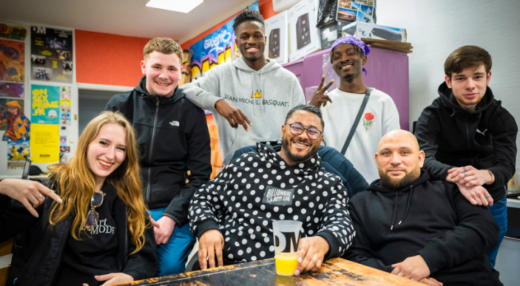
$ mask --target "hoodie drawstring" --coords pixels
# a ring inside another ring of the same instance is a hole
[[[399,225],[402,223],[406,216],[408,212],[410,207],[413,189],[413,185],[411,185],[410,188],[410,190],[408,194],[407,203],[404,215],[403,216],[400,220],[397,225]],[[394,226],[394,221],[396,213],[396,209],[398,192],[396,190],[396,197],[394,200],[394,209],[392,219],[392,224],[390,230],[393,230]]]
[[[396,213],[397,201],[398,193],[396,190],[396,195],[394,199],[394,205],[392,218],[390,231],[391,230],[393,230],[395,217]]]

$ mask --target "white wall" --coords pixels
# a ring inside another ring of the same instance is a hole
[[[477,45],[487,50],[493,58],[492,75],[490,85],[497,99],[501,100],[503,105],[515,118],[520,125],[520,1],[516,0],[487,1],[481,0],[428,0],[377,0],[377,24],[398,27],[407,29],[409,42],[413,45],[413,53],[409,54],[410,70],[410,123],[417,120],[422,110],[437,97],[437,89],[444,77],[444,62],[448,55],[457,48],[464,45]],[[520,166],[520,151],[516,160]],[[520,138],[517,138],[517,146],[520,146]]]

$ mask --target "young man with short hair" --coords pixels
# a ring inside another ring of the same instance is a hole
[[[115,95],[107,104],[106,110],[120,111],[132,123],[138,134],[141,173],[143,181],[143,194],[154,222],[154,228],[159,264],[159,276],[183,272],[185,264],[194,244],[195,240],[189,229],[187,214],[189,203],[194,192],[209,180],[212,169],[210,163],[210,139],[204,112],[185,98],[184,94],[177,87],[181,72],[182,49],[178,43],[169,38],[156,38],[149,41],[144,48],[144,59],[141,63],[143,76],[138,86],[129,92]],[[189,169],[190,175],[186,175]]]
[[[382,91],[365,86],[362,75],[363,71],[366,73],[364,66],[367,60],[367,56],[370,52],[370,48],[362,41],[352,36],[346,36],[335,41],[331,48],[330,58],[335,72],[340,78],[340,87],[325,95],[332,82],[324,86],[324,78],[309,104],[322,109],[324,119],[327,123],[325,143],[341,152],[365,98],[369,94],[368,98],[360,119],[355,128],[353,136],[344,154],[369,183],[378,178],[376,163],[369,159],[377,152],[377,144],[382,136],[389,131],[400,128],[398,111],[392,98]]]
[[[385,134],[379,143],[378,153],[375,154],[380,179],[373,182],[368,189],[352,198],[350,206],[352,220],[357,234],[345,256],[349,260],[403,277],[433,286],[452,285],[466,285],[497,286],[502,284],[499,280],[499,273],[489,265],[485,252],[497,244],[499,228],[486,208],[472,205],[461,194],[456,186],[443,180],[433,180],[423,167],[425,155],[413,134],[403,130],[395,130]]]
[[[199,262],[203,270],[207,267],[206,259],[209,258],[209,267],[265,259],[274,257],[274,245],[272,227],[272,222],[276,220],[294,220],[303,222],[303,229],[298,256],[299,265],[294,274],[298,275],[304,271],[317,270],[325,259],[341,256],[349,246],[355,233],[352,227],[347,206],[348,194],[339,177],[328,172],[322,167],[317,151],[322,141],[324,124],[319,109],[308,105],[299,105],[290,110],[281,129],[283,143],[280,150],[264,143],[257,143],[257,151],[246,153],[230,162],[218,176],[196,192],[192,200],[189,213],[191,229],[199,239]]]
[[[264,53],[266,42],[265,30],[263,17],[256,10],[245,10],[236,17],[233,25],[236,37],[235,42],[242,56],[231,63],[219,65],[206,72],[204,76],[191,83],[185,84],[180,88],[186,93],[186,97],[201,108],[221,115],[215,117],[219,133],[219,142],[224,164],[228,164],[233,156],[236,150],[246,146],[252,145],[259,141],[275,141],[280,139],[280,135],[277,131],[278,123],[283,121],[285,114],[294,106],[305,103],[303,92],[296,76],[271,59],[266,59]],[[236,128],[241,124],[244,128]]]
[[[456,183],[462,193],[472,204],[488,206],[500,229],[499,243],[488,254],[492,266],[494,266],[499,246],[507,230],[507,211],[505,186],[515,172],[517,125],[513,116],[495,99],[490,87],[492,59],[488,52],[478,46],[463,46],[451,53],[446,60],[444,67],[445,71],[445,80],[438,89],[439,97],[429,106],[424,109],[416,124],[416,135],[420,145],[426,154],[425,169],[429,171],[433,178]]]

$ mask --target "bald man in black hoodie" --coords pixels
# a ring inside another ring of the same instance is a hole
[[[461,194],[456,185],[442,180],[432,180],[426,170],[421,170],[424,163],[425,153],[421,151],[414,135],[407,131],[395,130],[386,134],[380,141],[376,158],[380,179],[373,182],[366,191],[358,194],[351,201],[351,217],[357,234],[351,247],[345,255],[347,259],[429,285],[497,285],[502,285],[498,278],[498,272],[491,268],[485,253],[497,243],[499,229],[488,209],[482,206],[474,206]]]

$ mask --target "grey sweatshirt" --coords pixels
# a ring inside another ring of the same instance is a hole
[[[296,105],[305,104],[305,100],[303,92],[296,76],[271,59],[268,64],[258,71],[252,70],[241,57],[231,63],[218,65],[205,73],[203,77],[180,87],[188,99],[201,108],[212,111],[215,115],[218,130],[220,150],[225,164],[229,163],[235,151],[243,147],[251,145],[261,141],[276,141],[281,139],[281,127],[289,110]],[[215,108],[215,102],[223,99],[239,108],[249,119],[253,125],[247,133],[241,125],[236,130],[230,126],[227,120],[219,115]]]

